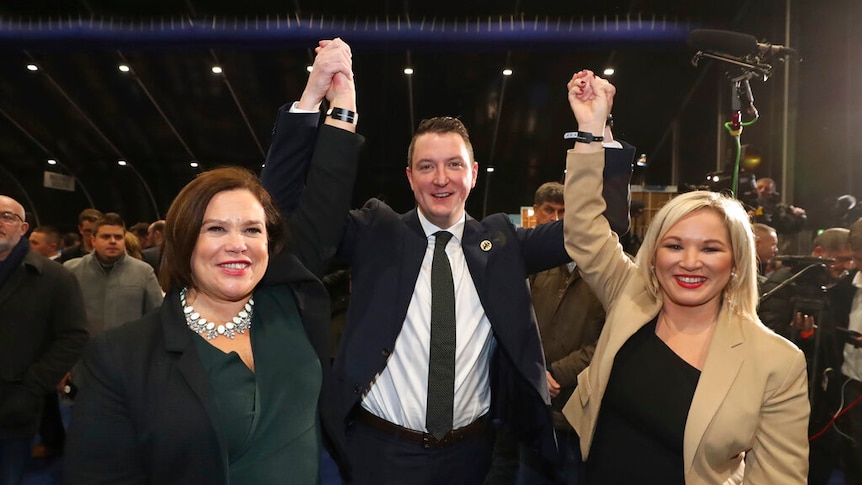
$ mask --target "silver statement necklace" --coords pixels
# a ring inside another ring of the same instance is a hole
[[[183,288],[180,292],[180,301],[186,321],[188,327],[194,332],[203,336],[209,341],[217,337],[224,336],[234,340],[236,333],[244,334],[247,329],[250,330],[254,303],[253,299],[250,299],[233,319],[223,324],[217,324],[202,317],[199,312],[195,311],[194,307],[187,304],[186,298],[187,288]]]

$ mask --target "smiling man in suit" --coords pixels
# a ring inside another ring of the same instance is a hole
[[[409,146],[406,175],[418,207],[401,215],[380,200],[371,199],[361,209],[350,211],[334,259],[352,267],[352,294],[342,343],[334,363],[336,382],[330,412],[343,424],[351,470],[348,482],[360,484],[413,483],[482,483],[490,465],[495,427],[503,427],[550,461],[556,454],[545,364],[526,279],[528,275],[564,264],[569,260],[563,244],[562,221],[530,229],[515,228],[506,214],[494,214],[478,222],[467,214],[464,206],[480,172],[467,131],[459,119],[442,117],[422,120]],[[296,133],[276,127],[262,180],[284,211],[290,207],[289,197],[279,197],[279,166],[290,166],[293,154],[275,149]],[[633,152],[610,150],[609,163],[630,170]],[[334,105],[329,116],[355,121],[355,112]],[[620,230],[626,231],[628,207],[615,207],[616,214],[623,214]],[[320,102],[329,86],[322,82],[317,94],[303,93]],[[319,247],[330,247],[329,234],[302,236],[319,238]],[[613,200],[624,202],[628,184],[623,184]],[[292,111],[283,116],[308,116]]]

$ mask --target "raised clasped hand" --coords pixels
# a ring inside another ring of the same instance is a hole
[[[577,120],[580,130],[599,134],[603,132],[605,122],[611,109],[616,89],[609,81],[595,75],[591,70],[581,70],[573,75],[567,84],[569,104]]]
[[[316,110],[324,98],[333,103],[336,99],[345,101],[341,104],[349,104],[349,106],[338,106],[350,109],[355,109],[355,90],[352,67],[352,55],[349,45],[339,38],[328,40],[321,40],[315,49],[316,55],[306,86],[299,103],[299,108],[309,110]]]

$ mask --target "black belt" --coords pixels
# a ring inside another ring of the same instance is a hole
[[[437,448],[455,444],[467,438],[481,434],[486,430],[486,415],[478,418],[469,425],[449,431],[442,439],[438,440],[432,434],[413,430],[394,424],[375,415],[366,410],[362,406],[358,406],[353,415],[354,419],[374,429],[407,441],[415,442],[421,444],[426,448]]]

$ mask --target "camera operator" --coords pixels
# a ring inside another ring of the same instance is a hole
[[[814,315],[799,310],[795,304],[800,300],[798,292],[805,289],[802,284],[811,283],[816,291],[821,286],[832,286],[845,276],[852,265],[848,238],[849,230],[842,228],[829,228],[816,237],[811,257],[834,260],[827,263],[828,277],[818,278],[814,276],[802,279],[761,302],[758,312],[762,322],[777,333],[799,344],[800,340],[805,340],[812,335]],[[791,264],[772,272],[761,287],[761,296],[773,289],[796,273],[798,269]]]
[[[759,207],[755,210],[752,222],[766,224],[774,228],[781,237],[781,254],[791,254],[796,251],[787,250],[794,247],[796,236],[805,226],[807,219],[807,215],[804,209],[791,205],[785,204],[780,202],[779,194],[776,190],[774,180],[770,178],[758,178],[756,183]]]
[[[810,394],[812,408],[809,427],[810,435],[814,435],[829,422],[835,410],[835,398],[839,383],[835,372],[824,372],[824,369],[838,369],[841,357],[836,335],[829,321],[835,321],[836,309],[841,307],[841,283],[853,265],[848,239],[849,230],[842,228],[829,228],[815,239],[811,257],[801,256],[779,256],[785,265],[773,272],[760,287],[762,296],[795,275],[804,271],[797,279],[773,295],[761,301],[758,311],[761,321],[767,326],[798,345],[805,353],[809,368]],[[836,464],[838,442],[834,433],[829,433],[811,442],[810,455],[809,484],[825,484]],[[816,336],[815,326],[822,335]],[[816,267],[806,269],[810,264]],[[816,266],[821,259],[822,265]]]

